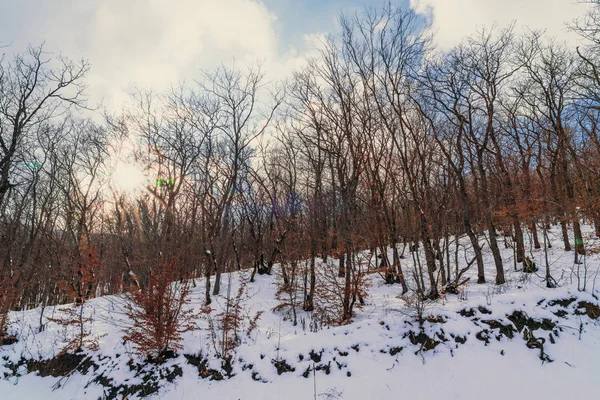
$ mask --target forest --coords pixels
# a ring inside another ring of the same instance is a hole
[[[514,25],[484,27],[447,52],[436,49],[431,27],[412,10],[389,5],[340,16],[340,31],[324,40],[318,54],[285,81],[272,81],[259,63],[249,68],[228,64],[198,74],[196,81],[173,85],[169,91],[136,90],[129,107],[109,112],[95,106],[86,94],[86,77],[92,65],[48,52],[45,44],[34,44],[10,57],[0,58],[0,343],[10,346],[25,334],[10,319],[21,312],[35,310],[34,332],[44,332],[51,324],[75,327],[61,354],[98,349],[98,339],[92,337],[86,303],[103,296],[113,296],[132,323],[122,331],[138,355],[160,357],[182,350],[182,337],[216,308],[215,298],[226,298],[226,309],[209,323],[217,355],[225,359],[236,346],[245,290],[267,275],[277,282],[278,310],[288,309],[292,325],[300,324],[299,312],[310,313],[320,327],[352,324],[357,311],[368,302],[369,287],[376,280],[401,298],[423,324],[424,306],[461,293],[463,286],[507,285],[507,270],[538,275],[548,290],[559,290],[561,282],[552,269],[551,252],[563,253],[561,261],[576,268],[576,291],[594,293],[598,266],[586,259],[600,251],[598,244],[589,244],[583,227],[590,226],[592,237],[600,237],[600,1],[593,0],[587,13],[566,26],[580,37],[576,48],[538,31],[520,31]],[[231,273],[241,271],[248,277],[237,293],[231,289]],[[201,315],[188,310],[191,291],[201,294]],[[51,312],[55,306],[66,306],[63,317]],[[250,329],[262,316],[249,316]]]

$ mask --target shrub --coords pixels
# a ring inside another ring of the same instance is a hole
[[[136,351],[141,354],[161,356],[169,351],[177,351],[181,349],[182,333],[195,329],[194,316],[192,310],[184,309],[189,303],[189,282],[184,280],[176,281],[177,275],[177,258],[167,261],[160,257],[154,261],[150,260],[153,265],[148,283],[139,288],[135,286],[132,291],[125,294],[126,301],[125,310],[132,324],[126,328],[124,339],[132,342]]]
[[[99,270],[100,260],[97,254],[95,247],[91,245],[82,246],[78,254],[77,262],[73,264],[70,274],[63,275],[59,283],[59,287],[74,303],[60,309],[62,313],[59,317],[49,318],[50,321],[54,322],[66,327],[75,327],[75,332],[74,336],[62,350],[61,354],[72,352],[76,352],[84,348],[88,348],[92,350],[96,350],[98,346],[97,341],[91,336],[91,332],[87,327],[92,321],[91,317],[85,315],[85,307],[87,300],[93,297],[97,283],[97,271]]]

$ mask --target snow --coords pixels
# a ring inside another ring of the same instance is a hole
[[[421,351],[411,343],[407,333],[419,329],[417,323],[406,315],[399,285],[386,285],[376,273],[372,275],[367,304],[357,312],[351,324],[323,329],[313,332],[309,329],[310,316],[299,309],[298,320],[307,322],[294,327],[282,311],[272,311],[279,303],[276,297],[276,276],[257,275],[256,282],[248,284],[248,297],[244,302],[245,314],[250,315],[263,311],[256,330],[244,337],[233,358],[233,378],[217,381],[200,378],[197,369],[181,355],[168,361],[160,368],[181,367],[183,374],[172,383],[165,382],[154,398],[161,399],[215,398],[224,399],[376,399],[399,398],[427,399],[437,397],[448,399],[544,399],[595,398],[600,391],[600,322],[574,313],[579,301],[598,303],[591,293],[595,275],[600,267],[600,255],[589,255],[586,260],[588,268],[588,292],[578,292],[572,253],[561,250],[558,227],[550,231],[553,248],[549,250],[552,273],[561,286],[555,289],[547,289],[543,278],[544,250],[527,249],[540,269],[536,275],[513,270],[512,249],[501,249],[505,263],[507,283],[500,287],[490,284],[476,285],[475,266],[467,273],[472,277],[463,300],[450,294],[427,309],[427,315],[443,316],[446,320],[444,324],[425,322],[424,330],[431,338],[442,329],[448,340],[429,351]],[[130,343],[123,343],[121,330],[127,323],[119,296],[109,296],[89,301],[85,312],[94,318],[90,330],[101,346],[97,352],[89,352],[101,369],[94,373],[112,377],[114,384],[133,384],[142,382],[126,365],[130,358],[142,361],[134,355]],[[19,334],[20,342],[0,348],[0,376],[9,371],[1,359],[17,362],[20,358],[47,359],[58,354],[72,333],[57,324],[48,321],[46,331],[37,333],[40,309],[11,313],[12,329]],[[12,376],[0,381],[0,399],[33,399],[43,395],[44,400],[102,398],[106,392],[102,386],[89,382],[94,378],[76,373],[64,378],[42,377],[23,371],[23,377]],[[541,330],[533,332],[535,336],[545,338],[544,350],[554,362],[541,362],[539,350],[527,348],[520,332],[513,339],[492,337],[487,345],[475,337],[476,333],[487,327],[481,320],[499,320],[508,325],[507,316],[518,309],[537,319],[548,318],[562,329],[554,344],[549,341],[548,332]],[[212,357],[214,349],[206,321],[200,320],[200,330],[185,333],[183,354],[201,354],[209,356],[209,366],[219,370],[222,360]],[[565,319],[554,315],[559,306],[548,306],[549,299],[577,298],[566,308],[569,312]],[[204,283],[200,279],[192,290],[191,306],[200,311],[204,298]],[[493,283],[494,267],[489,246],[485,246],[486,279]],[[213,302],[214,314],[224,304],[228,278],[223,276],[223,295],[215,297]],[[284,360],[296,370],[278,375],[272,360]],[[600,240],[593,238],[591,226],[584,226],[586,245],[591,248],[600,246]],[[248,279],[248,272],[232,273],[233,294],[240,279]],[[477,321],[462,316],[457,312],[474,308]],[[405,273],[411,269],[412,256],[401,260]],[[467,337],[466,343],[457,345],[449,334]],[[330,374],[312,368],[331,362]],[[309,360],[311,351],[318,354],[322,351],[320,363]],[[46,309],[45,316],[61,312],[59,307]],[[477,307],[484,307],[490,314],[480,312]],[[301,376],[308,368],[310,372],[307,378]],[[401,347],[401,352],[389,351]]]

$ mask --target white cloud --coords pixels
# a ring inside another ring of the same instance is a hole
[[[276,16],[259,0],[107,0],[95,2],[84,2],[76,0],[62,0],[38,17],[40,24],[31,23],[32,29],[15,33],[15,43],[36,43],[42,38],[47,40],[47,49],[61,52],[72,58],[84,57],[90,61],[92,68],[87,80],[90,97],[95,100],[103,98],[106,106],[112,108],[117,107],[126,100],[135,87],[162,90],[181,80],[191,80],[198,77],[200,69],[211,69],[222,63],[227,64],[235,60],[236,65],[241,66],[261,61],[270,79],[283,77],[303,62],[305,55],[291,48],[281,54],[275,27]]]
[[[572,41],[576,40],[575,36],[567,31],[565,23],[573,20],[584,12],[586,6],[579,4],[574,0],[410,0],[411,7],[419,13],[428,15],[432,18],[433,28],[437,33],[436,40],[438,44],[442,49],[446,50],[459,43],[466,36],[483,27],[489,27],[494,23],[501,27],[507,25],[516,20],[518,30],[526,26],[532,29],[539,29],[544,30],[550,35],[563,40]]]
[[[322,33],[304,32],[304,48],[296,49],[281,43],[277,28],[286,29],[277,24],[277,16],[259,0],[112,0],[92,1],[70,0],[32,0],[26,1],[0,0],[0,7],[3,11],[0,26],[0,41],[13,44],[13,50],[22,51],[27,43],[35,44],[46,39],[46,50],[59,51],[72,58],[85,57],[91,62],[92,68],[87,80],[91,99],[97,101],[103,97],[105,106],[115,109],[127,100],[134,87],[163,90],[181,80],[191,80],[198,77],[200,69],[211,69],[222,63],[236,62],[239,67],[261,60],[269,79],[273,80],[285,77],[298,68],[319,44]],[[441,47],[448,48],[479,27],[497,22],[503,26],[515,19],[524,24],[566,37],[565,22],[581,14],[582,6],[575,4],[575,0],[411,0],[411,5],[420,13],[432,12],[434,30],[438,31],[437,40]],[[329,29],[338,29],[334,23]]]

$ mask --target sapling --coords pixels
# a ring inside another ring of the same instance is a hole
[[[166,259],[162,255],[153,260],[147,260],[152,266],[152,272],[148,282],[139,288],[136,286],[124,295],[126,300],[125,311],[131,322],[124,330],[124,339],[132,342],[137,353],[141,355],[156,355],[160,357],[169,351],[176,351],[182,349],[181,341],[183,333],[196,329],[195,316],[192,310],[188,309],[190,285],[189,281],[185,280],[177,281],[179,275],[176,267],[178,258]]]

